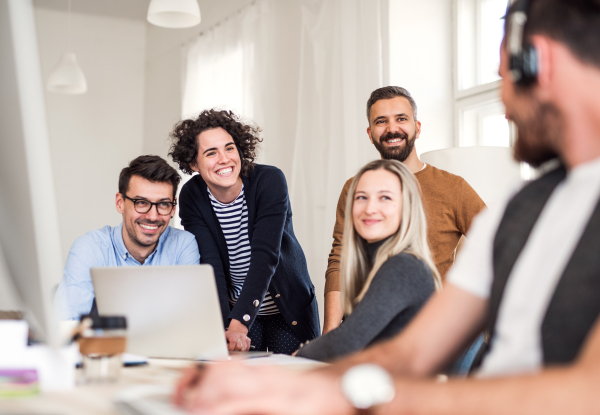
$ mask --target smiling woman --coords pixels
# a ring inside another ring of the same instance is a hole
[[[401,162],[394,160],[379,160],[367,164],[353,179],[348,195],[346,211],[351,213],[352,221],[345,222],[341,264],[341,284],[342,302],[346,318],[340,326],[301,348],[296,355],[323,361],[330,361],[392,337],[401,331],[412,319],[428,299],[441,285],[440,277],[434,264],[427,244],[425,215],[422,206],[417,179]]]
[[[300,343],[319,336],[318,308],[303,252],[294,234],[291,209],[284,174],[275,167],[255,164],[256,146],[261,140],[259,127],[245,123],[229,111],[206,110],[196,118],[182,121],[176,125],[172,133],[170,155],[183,172],[190,174],[197,172],[183,187],[179,199],[181,222],[185,229],[196,236],[202,263],[211,264],[214,268],[229,350],[246,350],[250,348],[290,354],[298,348]]]

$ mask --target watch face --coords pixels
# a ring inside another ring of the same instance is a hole
[[[376,405],[386,403],[391,401],[395,394],[392,377],[384,369],[377,365],[371,364],[362,364],[351,368],[344,374],[341,380],[341,384],[342,390],[347,399],[358,409],[366,409]]]

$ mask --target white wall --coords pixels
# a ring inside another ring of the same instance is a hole
[[[218,0],[210,2],[200,2],[201,8],[202,20],[199,26],[186,29],[166,29],[146,23],[145,81],[144,120],[143,132],[144,137],[142,150],[144,154],[156,154],[172,162],[167,156],[169,146],[168,141],[168,136],[174,124],[181,119],[181,111],[182,97],[181,93],[182,83],[181,75],[182,67],[182,47],[184,43],[196,37],[203,31],[230,15],[251,2],[251,0],[230,0],[224,1]]]
[[[295,138],[294,134],[297,130],[300,65],[301,23],[300,17],[301,10],[299,1],[274,1],[269,3],[270,10],[269,21],[265,23],[269,30],[268,35],[270,39],[267,53],[272,57],[264,62],[257,62],[257,70],[264,74],[261,89],[258,93],[264,102],[262,105],[255,105],[254,111],[256,120],[263,129],[263,142],[261,146],[258,162],[277,166],[283,171],[290,185],[293,161],[293,149]]]
[[[200,33],[248,4],[251,0],[201,1],[202,22],[199,27],[175,30],[155,27],[142,21],[73,13],[73,49],[87,78],[89,91],[83,96],[65,96],[46,93],[50,138],[59,212],[63,255],[65,259],[71,243],[85,232],[108,224],[117,225],[122,218],[113,209],[119,171],[132,159],[141,154],[157,154],[167,159],[169,131],[181,116],[181,46]],[[417,144],[419,153],[452,146],[453,119],[452,54],[452,29],[451,0],[389,0],[389,84],[407,87],[416,99],[423,128],[421,137]],[[296,130],[300,39],[300,18],[298,2],[273,2],[273,13],[281,17],[271,23],[274,53],[284,57],[272,69],[272,83],[260,93],[266,98],[279,104],[278,122],[269,122],[270,114],[256,113],[257,121],[264,126],[264,142],[260,161],[280,167],[287,177],[291,177],[292,157],[291,140]],[[37,8],[36,15],[43,74],[45,80],[66,48],[66,13]],[[317,288],[321,309],[324,275],[314,272],[311,276]],[[307,225],[296,220],[294,224],[297,229]],[[333,219],[335,212],[324,213]],[[332,229],[323,229],[329,237]]]
[[[141,153],[142,145],[144,91],[145,23],[140,21],[74,13],[72,17],[72,48],[87,79],[88,89],[87,94],[71,96],[45,92],[49,134],[57,200],[63,256],[64,260],[73,241],[86,232],[107,225],[118,225],[122,217],[115,211],[114,202],[120,170]],[[67,13],[37,7],[35,14],[43,78],[45,82],[67,47]]]
[[[390,84],[404,87],[410,91],[418,106],[418,118],[422,124],[422,131],[416,146],[419,154],[429,151],[453,146],[454,118],[453,86],[452,1],[446,0],[389,0],[390,14],[389,26],[390,36]]]

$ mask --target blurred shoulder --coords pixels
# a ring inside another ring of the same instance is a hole
[[[187,244],[195,241],[195,236],[191,233],[185,230],[180,229],[170,226],[169,225],[165,231],[165,243]]]
[[[387,280],[394,281],[404,289],[410,286],[419,291],[430,292],[435,291],[435,286],[432,272],[424,261],[409,253],[403,252],[391,257],[383,264],[375,277],[383,278]]]
[[[93,247],[101,247],[108,246],[112,245],[112,241],[111,236],[113,232],[117,227],[112,227],[107,225],[99,229],[90,231],[81,236],[76,239],[71,248],[72,249],[79,249]]]
[[[426,165],[428,166],[421,172],[417,172],[416,176],[421,183],[426,182],[430,182],[438,184],[461,186],[466,183],[466,180],[460,176],[456,175],[444,170],[435,167],[430,165]]]
[[[251,183],[254,183],[258,186],[269,186],[273,185],[284,184],[287,186],[286,178],[282,170],[275,166],[259,164],[255,164],[254,168],[251,173],[249,179]]]
[[[206,184],[201,175],[199,174],[195,174],[189,178],[185,184],[181,187],[180,198],[182,194],[186,194],[192,192],[196,192],[203,188],[206,188]]]
[[[432,274],[425,262],[418,258],[416,256],[406,252],[402,252],[391,257],[382,265],[381,269],[392,270],[402,270],[401,274],[405,270],[411,273],[417,272],[422,273],[422,272]]]
[[[259,164],[255,164],[253,171],[252,169],[251,177],[254,176],[270,176],[275,175],[275,176],[279,175],[284,176],[282,170],[277,167],[270,165]]]

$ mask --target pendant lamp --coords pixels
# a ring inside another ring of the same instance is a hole
[[[198,25],[201,20],[200,9],[197,0],[151,0],[148,10],[147,20],[154,25],[167,28],[186,28]]]
[[[52,72],[47,82],[47,88],[50,92],[74,95],[77,94],[84,94],[87,90],[87,84],[86,79],[82,71],[77,62],[75,54],[71,52],[65,52],[58,64]],[[68,0],[68,50],[71,51],[71,0]]]

